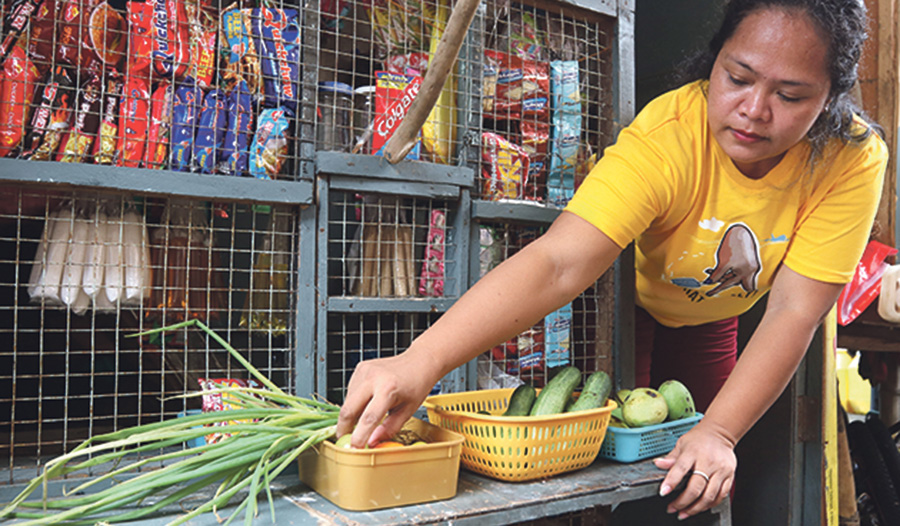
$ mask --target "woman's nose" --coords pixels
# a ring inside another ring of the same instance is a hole
[[[751,120],[767,120],[769,115],[769,110],[766,95],[760,90],[750,90],[742,102],[740,109],[742,115]]]

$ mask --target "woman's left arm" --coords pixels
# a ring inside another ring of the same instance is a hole
[[[778,398],[791,379],[806,351],[817,328],[837,299],[843,286],[806,278],[783,265],[778,271],[768,298],[765,314],[739,358],[733,371],[699,423],[681,438],[672,452],[656,462],[657,467],[669,470],[661,485],[660,494],[666,496],[687,474],[688,478],[686,489],[669,504],[668,511],[682,518],[702,512],[718,504],[729,494],[733,483],[737,461],[733,450],[736,444]],[[708,475],[709,481],[699,473]]]

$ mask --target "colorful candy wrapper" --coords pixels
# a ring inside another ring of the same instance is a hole
[[[264,8],[252,9],[249,21],[255,49],[260,61],[263,80],[263,90],[266,105],[270,107],[281,106],[296,110],[300,95],[298,82],[300,77],[301,30],[297,9]]]
[[[376,97],[372,147],[376,155],[383,155],[384,146],[399,126],[417,95],[422,83],[422,77],[391,74],[384,71],[376,71]],[[421,143],[418,139],[416,144],[405,159],[419,160]]]
[[[0,82],[0,157],[5,157],[18,148],[24,135],[26,115],[31,103],[40,72],[28,57],[24,49],[19,46],[15,46],[3,64],[2,75]]]
[[[246,82],[250,93],[255,96],[260,95],[261,85],[261,70],[260,61],[250,34],[251,9],[231,9],[224,10],[220,16],[220,52],[224,63],[223,77],[227,79],[240,79]]]
[[[127,13],[129,25],[129,34],[130,40],[128,50],[127,67],[126,71],[131,76],[149,77],[150,69],[152,63],[153,39],[153,6],[150,2],[130,1],[127,5]]]
[[[547,185],[548,203],[557,207],[564,207],[573,196],[575,187],[575,173],[578,161],[582,120],[579,87],[578,61],[553,61],[551,65],[552,113],[552,126],[550,152],[550,164]]]
[[[126,37],[129,29],[125,19],[119,12],[107,3],[96,0],[60,0],[56,7],[58,19],[57,42],[57,56],[59,60],[73,66],[82,71],[96,71],[105,66],[117,66],[124,56],[127,42]]]
[[[124,91],[124,87],[121,74],[117,70],[113,70],[107,74],[106,83],[106,90],[101,103],[100,115],[101,119],[97,139],[94,143],[93,157],[96,164],[112,164],[116,162],[117,152],[119,117],[119,110]]]
[[[62,138],[68,131],[71,124],[75,94],[75,87],[67,68],[58,65],[45,76],[46,80],[35,95],[41,98],[38,106],[33,112],[31,122],[31,130],[26,137],[25,150],[22,157],[33,160],[48,160],[53,158]]]
[[[544,334],[545,360],[548,368],[567,365],[570,363],[572,316],[572,304],[569,303],[544,317]]]
[[[144,167],[152,169],[165,169],[168,158],[168,147],[171,136],[171,110],[173,94],[172,84],[164,81],[159,83],[151,98],[151,110],[147,145],[144,157]]]
[[[190,64],[190,44],[184,0],[146,0],[152,7],[152,20],[151,29],[152,45],[151,58],[154,71],[159,77],[170,79],[177,79],[182,77]]]
[[[63,143],[58,160],[62,162],[72,162],[79,163],[85,161],[91,150],[99,130],[102,82],[101,76],[95,73],[78,92],[78,100],[75,110],[74,125]]]
[[[39,69],[46,70],[52,64],[55,52],[55,36],[54,38],[57,0],[42,0],[35,12],[31,14],[29,25],[28,46],[28,55],[36,64]]]
[[[174,93],[171,128],[171,169],[177,171],[190,171],[192,166],[196,119],[202,102],[203,92],[195,86],[191,79],[186,79],[183,83],[179,84]]]
[[[482,176],[484,180],[484,186],[482,192],[483,197],[490,200],[513,199],[524,199],[525,191],[529,169],[529,156],[521,147],[512,143],[500,135],[490,132],[483,132],[482,137]]]
[[[443,296],[444,290],[444,262],[446,217],[443,211],[435,209],[431,213],[430,223],[424,251],[424,258],[421,271],[418,290],[420,296],[437,297]]]
[[[252,176],[261,179],[275,179],[280,172],[287,156],[290,138],[290,121],[293,117],[293,113],[289,109],[283,108],[276,108],[263,110],[259,116],[256,132],[250,146],[249,159],[249,169]]]
[[[124,94],[120,107],[118,152],[119,154],[118,165],[128,167],[138,167],[143,159],[148,135],[150,112],[150,98],[149,83],[145,77],[127,75],[124,85]]]
[[[214,173],[219,153],[221,149],[227,125],[226,97],[219,89],[212,89],[204,96],[202,105],[199,112],[193,151],[193,165],[200,173]]]
[[[218,389],[237,388],[262,388],[261,384],[253,379],[246,380],[242,379],[224,378],[209,379],[200,377],[199,382],[202,393],[202,409],[203,413],[225,411],[238,409],[237,398],[227,393],[211,392]],[[207,444],[214,444],[230,436],[228,433],[212,432],[205,436]],[[252,422],[252,420],[232,420],[208,425],[212,429],[226,425]]]
[[[14,0],[9,6],[3,19],[2,32],[3,37],[0,41],[0,64],[2,64],[12,51],[34,14],[38,9],[40,0]]]
[[[248,156],[248,144],[253,132],[253,116],[252,99],[245,82],[242,81],[234,85],[227,98],[227,127],[223,142],[218,172],[229,175],[240,175],[247,170]]]
[[[190,64],[186,74],[195,80],[197,85],[204,88],[211,87],[215,72],[217,52],[217,24],[216,19],[209,15],[205,10],[197,8],[196,4],[190,3],[186,7],[189,22],[190,48]]]

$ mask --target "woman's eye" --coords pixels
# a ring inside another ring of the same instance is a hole
[[[747,82],[731,75],[727,75],[731,83],[738,86],[743,86],[747,84]]]
[[[783,101],[791,103],[800,101],[802,99],[799,97],[794,97],[781,93],[777,94]]]

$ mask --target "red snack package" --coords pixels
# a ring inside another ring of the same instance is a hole
[[[128,29],[125,19],[114,9],[105,2],[94,0],[62,0],[57,6],[59,20],[57,57],[62,61],[72,65],[84,71],[99,70],[103,65],[116,66],[124,56]]]
[[[520,122],[521,138],[521,146],[528,156],[529,160],[527,178],[524,193],[525,199],[539,201],[543,201],[544,192],[542,188],[546,183],[547,171],[549,167],[548,150],[550,138],[550,123],[546,122],[524,119]]]
[[[120,106],[118,151],[119,155],[118,162],[119,166],[138,167],[143,158],[148,134],[150,110],[150,97],[148,81],[140,77],[127,75],[124,86],[124,94]]]
[[[510,142],[500,135],[485,131],[482,135],[482,175],[484,180],[483,197],[490,200],[511,199],[520,199],[524,198],[529,168],[529,156],[522,148]]]
[[[114,164],[117,154],[119,108],[123,93],[122,77],[115,69],[108,73],[106,81],[106,91],[101,102],[100,115],[101,120],[96,140],[94,142],[93,158],[96,164]]]
[[[201,11],[199,15],[202,20],[208,19],[212,20],[211,26],[202,22],[192,23],[190,27],[190,67],[188,73],[195,81],[197,85],[203,88],[211,88],[216,65],[215,61],[217,56],[216,51],[218,31],[214,20]]]
[[[190,63],[190,42],[188,31],[187,17],[183,0],[146,0],[152,7],[152,22],[151,26],[152,48],[151,56],[154,70],[157,75],[164,78],[182,78]]]
[[[53,60],[54,51],[54,35],[56,12],[56,0],[43,0],[31,17],[28,41],[28,54],[35,61],[37,68],[45,70],[50,67]]]
[[[40,73],[20,46],[15,46],[3,65],[2,76],[0,80],[0,157],[5,157],[19,146],[24,134],[26,114],[30,105]]]
[[[67,69],[58,64],[52,71],[48,72],[44,83],[36,94],[40,99],[40,103],[32,115],[30,132],[26,135],[25,140],[23,158],[34,160],[50,160],[55,153],[61,139],[67,133],[71,123],[71,117],[74,104],[75,88]]]
[[[517,336],[518,364],[519,373],[539,371],[544,371],[544,335],[542,326],[536,326],[524,331]]]
[[[143,161],[145,167],[153,169],[165,169],[168,156],[168,149],[171,133],[171,123],[170,118],[171,114],[173,90],[171,84],[167,82],[160,82],[157,88],[152,95],[150,104],[151,110],[147,144]]]
[[[19,38],[37,10],[40,0],[14,0],[10,6],[3,20],[0,34],[4,35],[2,40],[0,40],[0,64],[2,64],[18,42]]]
[[[391,73],[401,75],[416,75],[423,76],[428,67],[429,59],[429,54],[425,52],[415,52],[402,55],[391,55],[385,61],[385,69]]]
[[[430,223],[426,241],[418,291],[420,296],[437,297],[443,296],[444,290],[444,264],[446,216],[443,211],[435,209],[431,213]]]
[[[524,59],[493,50],[485,50],[485,68],[487,80],[484,85],[485,111],[497,119],[512,120],[528,117],[544,120],[549,119],[550,103],[550,76],[549,63]]]
[[[100,76],[95,73],[78,92],[78,100],[75,110],[75,117],[74,126],[64,140],[57,160],[63,162],[83,162],[89,153],[94,142],[99,128],[100,120],[100,111],[102,80]]]
[[[127,8],[130,31],[129,55],[127,61],[127,73],[131,76],[149,77],[149,73],[151,62],[151,55],[153,46],[151,31],[153,19],[153,7],[150,3],[138,1],[130,1]]]
[[[859,316],[879,295],[881,287],[881,278],[890,265],[885,260],[890,256],[897,254],[898,250],[872,239],[868,244],[857,266],[851,281],[844,286],[837,302],[837,321],[842,326],[846,326]]]

